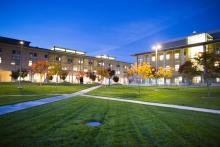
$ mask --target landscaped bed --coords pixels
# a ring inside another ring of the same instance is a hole
[[[0,116],[0,138],[1,136],[0,146],[220,146],[220,137],[219,133],[220,129],[220,119],[219,115],[189,111],[180,110],[127,103],[93,99],[82,97],[74,97],[69,99],[24,110]],[[96,121],[103,124],[99,126],[88,126],[87,122]]]
[[[110,86],[105,86],[96,90],[89,92],[89,94],[94,95],[110,97],[123,98],[135,100],[146,101],[153,102],[170,104],[183,105],[197,107],[209,108],[214,109],[220,109],[220,87],[212,87],[211,90],[211,97],[207,97],[207,88],[205,87],[180,87],[176,86],[170,87],[160,87],[162,86],[154,87],[147,87],[141,86],[140,89],[140,96],[138,90],[139,90],[139,86],[130,86],[116,85],[112,85]]]
[[[39,84],[35,83],[22,83],[22,88],[18,88],[18,83],[0,83],[0,105],[4,105],[17,103],[27,101],[34,100],[42,98],[50,97],[63,94],[69,93],[73,93],[93,86],[95,85],[82,85],[78,84],[60,85],[45,85],[39,86]]]

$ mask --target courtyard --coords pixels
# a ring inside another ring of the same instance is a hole
[[[129,103],[96,99],[89,97],[78,95],[67,99],[6,114],[0,116],[0,135],[1,139],[0,146],[219,146],[220,119],[219,114],[215,114],[170,108],[158,107]],[[86,94],[93,95],[111,97],[141,101],[145,101],[198,107],[205,108],[219,109],[219,87],[211,87],[212,97],[207,98],[207,92],[205,87],[141,87],[139,95],[137,86],[112,85],[110,86],[103,86]],[[55,95],[46,95],[47,94],[58,94],[52,91],[55,87],[58,90],[60,95],[68,93],[72,93],[95,86],[93,85],[45,85],[41,86],[34,84],[24,84],[22,89],[16,89],[16,83],[1,84],[1,88],[6,89],[0,93],[5,102],[0,105],[14,104],[26,101],[39,99],[38,96],[44,93],[47,97],[52,97]],[[32,94],[36,94],[35,98],[26,99],[26,97],[20,96],[18,102],[15,96],[10,98],[10,102],[7,102],[8,97],[3,97],[10,92],[15,95],[21,94],[23,95]],[[103,125],[94,127],[85,124],[92,121],[97,121]],[[8,87],[13,87],[13,90]]]

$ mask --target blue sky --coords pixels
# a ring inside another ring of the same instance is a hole
[[[187,0],[181,1],[175,0],[99,0],[68,0],[53,0],[49,1],[45,0],[30,0],[26,1],[18,0],[0,0],[1,9],[0,22],[0,36],[4,36],[9,37],[27,40],[31,41],[33,46],[37,46],[47,48],[51,48],[54,44],[58,46],[86,51],[88,55],[108,54],[115,56],[119,60],[131,62],[133,61],[131,54],[150,50],[152,45],[158,42],[166,41],[171,39],[183,37],[191,34],[194,30],[198,32],[214,31],[220,29],[219,9],[220,5],[220,0]]]

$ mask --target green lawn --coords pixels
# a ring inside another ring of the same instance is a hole
[[[22,89],[16,88],[18,87],[18,83],[0,83],[0,105],[4,105],[17,103],[26,101],[38,99],[42,98],[51,97],[55,95],[59,95],[69,93],[71,93],[94,86],[95,85],[81,85],[77,84],[71,85],[45,85],[39,86],[39,84],[29,83],[22,83]],[[21,95],[25,95],[26,96],[21,96]]]
[[[207,88],[205,87],[202,88],[184,87],[141,87],[141,93],[139,97],[138,91],[138,87],[136,86],[129,86],[115,85],[111,85],[113,86],[108,86],[97,89],[93,91],[89,92],[89,94],[96,95],[111,97],[124,98],[135,100],[154,102],[172,104],[174,104],[192,106],[199,107],[216,109],[220,109],[220,87],[212,87],[211,89],[212,97],[210,98],[207,97]]]
[[[219,115],[172,109],[119,102],[114,102],[103,100],[93,99],[82,97],[76,97],[53,103],[0,116],[0,146],[84,146],[188,146],[210,146],[220,146],[220,119]],[[97,127],[90,127],[85,125],[85,123],[92,120],[103,122],[104,125]]]

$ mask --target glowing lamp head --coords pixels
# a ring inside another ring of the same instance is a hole
[[[23,43],[25,42],[21,40],[19,43],[21,45],[25,44]]]
[[[159,43],[157,46],[157,49],[161,49],[161,45]]]

